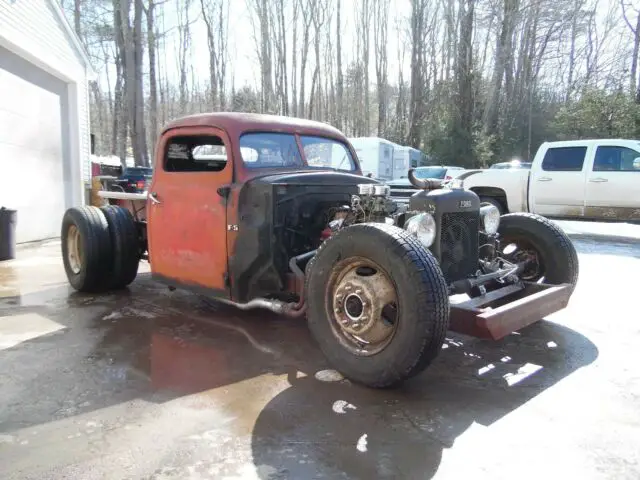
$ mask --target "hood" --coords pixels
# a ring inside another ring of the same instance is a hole
[[[330,171],[324,170],[318,171],[300,170],[291,172],[272,174],[253,178],[247,183],[263,183],[293,185],[320,185],[335,186],[346,185],[369,184],[377,184],[381,183],[374,179],[346,172]]]

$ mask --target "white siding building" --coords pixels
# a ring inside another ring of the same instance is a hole
[[[85,185],[90,181],[90,145],[88,80],[95,75],[87,55],[56,0],[0,0],[0,206],[17,210],[17,243],[40,240],[59,236],[62,216],[67,207],[85,203]]]

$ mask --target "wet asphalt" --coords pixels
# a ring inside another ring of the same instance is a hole
[[[640,318],[638,280],[640,249],[638,230],[614,236],[615,225],[596,232],[572,231],[580,257],[581,279],[568,308],[496,343],[450,334],[438,359],[426,372],[396,390],[370,390],[336,378],[311,339],[303,321],[286,319],[261,311],[241,312],[183,291],[172,292],[150,280],[146,264],[129,290],[96,296],[74,293],[66,284],[57,241],[21,249],[17,260],[0,263],[0,479],[306,479],[447,478],[502,479],[525,478],[640,479]]]

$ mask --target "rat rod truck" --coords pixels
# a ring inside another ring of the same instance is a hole
[[[362,175],[354,149],[339,130],[318,122],[274,116],[233,113],[214,113],[183,117],[164,128],[156,147],[154,171],[149,193],[99,192],[113,205],[74,207],[65,212],[61,229],[63,262],[70,284],[79,291],[97,292],[127,287],[135,278],[141,258],[150,261],[152,276],[172,288],[182,287],[244,309],[262,308],[291,317],[307,317],[309,328],[328,361],[348,379],[374,387],[390,387],[421,372],[440,353],[447,330],[497,340],[566,306],[578,279],[578,259],[571,241],[555,224],[540,216],[522,212],[502,216],[492,204],[482,204],[476,194],[463,188],[464,175],[449,186],[435,180],[421,180],[408,171],[411,183],[419,189],[404,206],[389,198],[389,187]]]

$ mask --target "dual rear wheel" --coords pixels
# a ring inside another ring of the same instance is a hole
[[[74,289],[84,292],[98,292],[125,288],[136,278],[140,257],[139,237],[136,223],[128,210],[117,206],[109,205],[101,208],[91,206],[75,207],[67,210],[63,218],[61,235],[63,263],[68,280]]]

